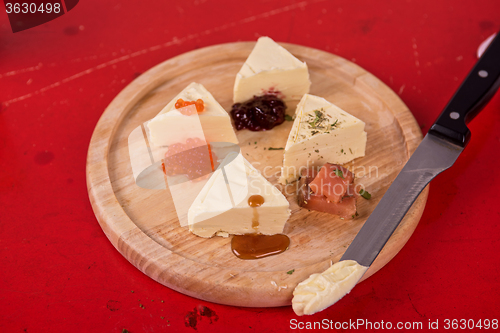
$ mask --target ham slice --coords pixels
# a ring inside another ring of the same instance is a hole
[[[301,171],[301,177],[299,183],[298,203],[301,207],[312,210],[320,211],[339,216],[345,219],[352,219],[357,215],[356,208],[356,201],[357,195],[354,190],[354,184],[352,183],[354,176],[346,169],[336,165],[330,164],[325,166],[318,172],[317,168],[312,167]],[[340,170],[345,174],[344,179],[334,173],[331,178],[338,177],[341,181],[333,179],[324,179],[322,184],[344,184],[344,180],[351,179],[349,184],[345,184],[344,194],[338,202],[331,201],[324,193],[333,194],[330,190],[330,186],[326,186],[326,190],[322,187],[317,186],[321,183],[322,176],[323,177],[332,175],[325,171],[333,171],[332,166]],[[313,192],[310,186],[314,181],[318,193]],[[327,170],[323,171],[326,166]]]
[[[353,183],[354,177],[352,173],[346,168],[334,164],[326,163],[315,177],[309,184],[310,189],[317,195],[323,195],[328,198],[331,202],[340,203],[347,192],[349,185]]]

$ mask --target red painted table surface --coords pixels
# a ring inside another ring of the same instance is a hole
[[[85,178],[86,153],[93,130],[101,114],[114,97],[139,74],[169,58],[200,47],[229,42],[255,40],[264,34],[278,41],[299,44],[331,52],[355,62],[378,77],[396,92],[409,107],[425,133],[476,61],[476,50],[480,43],[500,28],[500,4],[499,0],[479,1],[395,0],[391,1],[282,1],[256,0],[252,2],[193,0],[145,1],[82,1],[70,12],[49,23],[18,33],[12,33],[5,12],[0,13],[0,318],[0,332],[141,332],[195,331],[184,324],[186,316],[205,306],[215,312],[212,317],[199,315],[195,328],[200,332],[276,332],[295,331],[315,321],[324,324],[345,323],[343,331],[353,331],[348,321],[364,320],[376,325],[421,322],[424,329],[436,322],[443,331],[447,320],[468,320],[468,326],[486,320],[500,320],[500,206],[499,202],[500,98],[499,93],[471,124],[472,140],[455,165],[432,182],[428,203],[416,231],[403,249],[386,267],[358,286],[349,295],[327,310],[312,316],[298,318],[290,308],[240,308],[209,303],[180,294],[157,283],[132,266],[108,241],[95,218],[88,199]]]

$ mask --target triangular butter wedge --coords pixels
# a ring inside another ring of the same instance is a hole
[[[321,166],[326,163],[343,164],[365,155],[367,134],[364,130],[365,123],[321,97],[305,94],[297,106],[294,122],[284,152],[283,166],[279,183],[286,184],[298,179],[301,169],[313,166]]]
[[[309,91],[310,83],[308,69],[306,63],[302,62],[291,54],[291,53],[268,37],[260,37],[257,42],[246,61],[236,76],[233,99],[234,103],[244,102],[256,96],[260,96],[269,92],[277,94],[281,98],[286,101],[291,100],[299,100],[303,95]]]
[[[155,146],[167,146],[173,143],[180,142],[184,142],[189,138],[197,137],[204,139],[208,142],[219,142],[238,143],[229,115],[202,84],[193,82],[184,89],[163,108],[157,116],[147,122],[148,134],[150,142]],[[189,130],[194,126],[188,117],[184,116],[175,108],[175,104],[178,99],[182,99],[185,101],[195,101],[201,98],[204,102],[204,111],[199,114],[199,119],[204,137],[200,137],[200,131]]]
[[[282,193],[270,183],[239,153],[231,153],[224,159],[231,161],[228,163],[222,162],[220,167],[214,172],[194,201],[188,212],[188,221],[190,232],[202,237],[211,237],[215,235],[224,236],[231,234],[244,234],[259,233],[269,235],[282,233],[284,226],[290,215],[289,203]],[[259,207],[251,207],[248,202],[252,195],[261,195],[265,202]]]

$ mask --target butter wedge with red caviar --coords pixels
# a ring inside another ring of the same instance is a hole
[[[212,95],[203,85],[193,82],[184,89],[176,96],[152,119],[147,124],[150,142],[156,147],[167,146],[179,142],[183,143],[190,138],[196,138],[203,139],[208,142],[224,142],[237,144],[238,142],[232,126],[230,116],[215,99]],[[192,117],[181,112],[175,107],[180,98],[183,102],[183,106],[190,102],[196,105],[203,101],[203,108],[196,108],[203,111],[198,113],[196,123],[199,118],[199,124],[194,124]],[[199,130],[200,123],[202,131]]]
[[[295,100],[299,100],[304,94],[309,92],[310,84],[308,69],[306,63],[299,60],[283,47],[278,44],[268,37],[260,37],[244,64],[236,76],[233,99],[234,103],[240,103],[251,99],[255,96],[259,96],[267,94],[275,94],[284,101]]]
[[[297,106],[295,114],[295,119],[284,150],[283,165],[279,182],[284,185],[298,179],[303,168],[320,167],[327,163],[344,164],[354,159],[365,155],[367,134],[364,130],[365,126],[364,122],[331,103],[323,98],[309,94],[305,94]]]

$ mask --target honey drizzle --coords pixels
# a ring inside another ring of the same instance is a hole
[[[257,232],[257,231],[259,227],[259,214],[257,208],[261,206],[265,201],[265,199],[260,195],[253,195],[249,197],[248,202],[249,206],[253,208],[252,228]]]
[[[265,235],[257,233],[259,226],[259,214],[257,208],[261,206],[265,201],[263,197],[259,195],[252,195],[248,200],[249,207],[253,207],[252,229],[256,230],[254,234],[238,235],[234,235],[231,242],[231,247],[232,251],[238,258],[250,260],[253,259],[258,259],[284,252],[289,246],[290,240],[285,234]]]
[[[257,231],[259,228],[259,214],[256,208],[253,208],[252,228],[257,232]]]
[[[258,234],[247,234],[245,235],[234,235],[231,242],[231,247],[232,251],[238,258],[247,260],[258,259],[281,253],[288,249],[290,242],[289,237],[283,234],[268,235]]]

